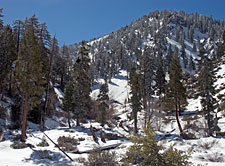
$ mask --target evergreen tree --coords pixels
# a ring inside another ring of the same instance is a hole
[[[165,76],[163,68],[163,65],[162,52],[160,52],[157,58],[156,65],[156,77],[155,81],[156,85],[156,95],[160,96],[159,97],[159,112],[163,111],[162,110],[163,94],[165,94],[165,85],[166,83]]]
[[[3,20],[1,19],[3,16],[2,11],[3,13],[3,8],[0,8],[0,31],[2,29],[3,25]]]
[[[64,87],[67,81],[68,81],[69,73],[69,69],[72,65],[71,62],[72,64],[72,59],[70,58],[69,49],[65,44],[62,46],[61,53],[61,57],[65,60],[61,62],[62,64],[61,80],[61,86],[63,90],[64,88]]]
[[[108,102],[109,104],[109,98],[108,94],[109,90],[108,89],[108,85],[106,81],[105,82],[105,83],[101,85],[99,95],[97,96],[98,98],[97,100],[99,101],[98,110],[99,114],[98,112],[98,120],[101,124],[103,127],[105,123],[106,125],[106,118],[107,110],[109,107]]]
[[[68,82],[65,89],[65,95],[63,101],[63,110],[67,112],[68,119],[68,123],[69,127],[71,127],[70,118],[70,113],[73,112],[74,112],[74,101],[75,103],[74,96],[74,90],[73,83],[71,80],[69,81]]]
[[[188,61],[185,51],[185,46],[183,42],[181,49],[181,56],[183,61],[184,67],[185,68],[187,68],[188,62]]]
[[[193,51],[196,52],[197,52],[197,49],[195,41],[193,44]]]
[[[178,54],[178,50],[179,49],[175,48],[173,57],[171,63],[169,67],[169,78],[170,78],[166,88],[166,97],[165,95],[166,101],[167,103],[171,103],[175,109],[176,113],[176,119],[180,133],[181,135],[183,132],[182,127],[181,127],[178,116],[178,111],[180,115],[181,113],[181,105],[185,103],[186,103],[186,98],[185,89],[183,85],[182,84],[182,77],[183,79],[182,73],[182,69],[180,65]]]
[[[140,110],[141,112],[142,106],[142,101],[141,103],[142,96],[141,91],[142,93],[141,86],[141,78],[139,72],[138,74],[135,68],[133,68],[130,73],[130,82],[131,90],[130,95],[131,93],[131,100],[130,98],[131,103],[132,113],[132,118],[134,121],[134,132],[136,133],[138,132],[137,125],[137,120],[138,122],[137,115]]]
[[[152,103],[152,97],[155,93],[155,86],[156,68],[155,59],[154,50],[150,48],[145,48],[145,49],[142,56],[141,57],[141,66],[140,64],[141,72],[141,78],[142,82],[141,83],[142,89],[143,107],[145,114],[145,123],[146,125],[147,121],[150,121],[150,107]]]
[[[16,54],[15,46],[15,42],[12,30],[10,26],[8,25],[7,25],[3,27],[3,28],[0,32],[0,72],[0,93],[2,93],[3,88],[6,88],[6,82],[7,76],[11,73],[13,61],[15,61],[17,57]],[[8,79],[7,82],[9,82],[11,85],[11,79]],[[5,83],[5,87],[4,85]],[[11,87],[10,85],[9,87]]]
[[[125,164],[129,163],[133,165],[142,166],[188,166],[191,164],[187,161],[190,157],[190,152],[186,152],[179,150],[175,149],[172,145],[169,148],[162,152],[164,148],[163,146],[158,144],[158,142],[155,138],[155,134],[153,128],[148,124],[146,128],[144,128],[144,135],[140,136],[134,135],[136,136],[131,137],[131,141],[135,144],[130,147],[129,148],[125,156],[122,160],[122,162],[127,163]]]
[[[156,67],[156,80],[155,78],[157,91],[156,93],[158,96],[163,95],[161,94],[165,93],[165,82],[166,84],[165,76],[163,68],[163,65],[162,52],[159,52],[159,55],[157,56]]]
[[[199,88],[199,94],[201,97],[201,101],[202,109],[204,113],[205,117],[207,121],[208,128],[207,132],[208,136],[212,136],[215,126],[215,124],[213,123],[215,112],[214,113],[215,109],[216,100],[214,97],[215,93],[214,80],[215,78],[213,70],[213,65],[212,60],[209,59],[204,53],[205,51],[203,50],[199,56],[201,57],[201,63],[199,66],[198,76]]]
[[[43,68],[45,74],[46,80],[46,85],[45,89],[46,93],[45,98],[43,109],[41,116],[41,129],[44,130],[45,123],[45,119],[47,112],[48,107],[50,100],[50,93],[51,85],[50,87],[51,80],[54,84],[54,81],[52,81],[53,70],[54,60],[56,55],[57,57],[59,51],[58,42],[55,36],[50,40],[49,47],[48,56],[47,63],[47,64],[45,63],[46,68],[47,69]],[[45,41],[42,40],[42,45],[41,50],[43,54],[40,55],[42,55],[47,53],[46,50],[47,51],[45,47],[44,45]],[[46,59],[42,57],[42,62],[44,62],[43,59]],[[44,35],[43,38],[45,38]],[[46,40],[47,42],[47,39]]]
[[[77,121],[77,126],[81,125],[80,124],[79,121],[81,120],[80,119],[85,117],[90,107],[90,102],[91,102],[90,98],[91,86],[91,80],[89,75],[90,69],[90,64],[89,51],[88,46],[85,41],[82,41],[82,45],[79,51],[73,68],[73,72],[74,84],[75,104],[75,108],[74,113],[76,117]]]
[[[39,104],[40,104],[40,96],[43,92],[43,88],[42,85],[44,82],[44,75],[42,72],[42,66],[43,66],[40,55],[40,44],[37,37],[34,33],[34,28],[30,25],[26,27],[26,31],[23,35],[22,42],[20,48],[18,59],[16,63],[16,74],[18,79],[18,83],[20,88],[23,93],[24,98],[23,111],[22,117],[21,136],[21,141],[25,141],[26,137],[26,130],[27,116],[28,110],[30,110],[29,106],[33,107]]]
[[[192,56],[190,56],[189,67],[188,67],[190,71],[195,71],[196,69],[195,62],[193,60]]]
[[[16,40],[16,52],[18,56],[19,51],[19,47],[21,43],[22,34],[24,31],[24,25],[23,21],[19,20],[15,20],[17,21],[14,21],[13,26],[13,30]]]
[[[164,69],[164,70],[168,69],[169,66],[173,56],[173,52],[171,48],[171,45],[169,45],[168,52],[166,56],[166,60],[165,64],[167,64],[164,66],[168,68]]]

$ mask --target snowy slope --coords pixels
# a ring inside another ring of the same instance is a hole
[[[12,138],[20,133],[20,131],[7,131],[5,137],[5,141],[0,142],[0,165],[7,166],[5,165],[14,166],[19,165],[23,166],[44,165],[54,165],[58,166],[71,165],[83,165],[78,162],[77,158],[87,158],[87,153],[81,154],[67,153],[76,162],[72,162],[47,139],[49,146],[45,147],[37,147],[37,144],[40,143],[44,135],[42,132],[38,131],[38,126],[33,124],[29,123],[29,128],[27,136],[27,142],[35,146],[34,148],[16,149],[9,148],[13,141]],[[97,122],[89,122],[79,127],[68,128],[57,125],[54,126],[55,121],[50,121],[52,127],[55,127],[44,132],[56,143],[59,136],[69,136],[77,138],[84,138],[77,147],[80,152],[88,151],[96,147],[106,147],[108,146],[121,145],[115,149],[118,155],[118,161],[131,144],[124,136],[129,134],[119,127],[107,128],[109,127],[102,128]],[[190,160],[192,162],[196,165],[199,164],[208,164],[208,166],[223,166],[225,163],[217,162],[211,162],[211,157],[214,158],[225,159],[225,140],[222,138],[216,138],[210,137],[191,140],[180,140],[178,137],[177,125],[174,119],[170,122],[161,126],[163,126],[161,130],[157,132],[158,136],[170,133],[170,136],[162,140],[164,146],[168,146],[174,143],[176,143],[175,147],[182,150],[186,151],[193,148],[192,156]],[[128,95],[130,88],[127,84],[127,74],[125,71],[121,71],[117,76],[113,78],[109,84],[110,98],[116,101],[116,109],[121,120],[127,121],[127,116],[130,111],[129,107],[125,113],[124,102]],[[105,133],[112,133],[124,137],[116,140],[106,140],[106,142],[101,142],[99,135],[100,130],[101,130]],[[187,111],[194,111],[200,107],[199,99],[190,99],[187,107]],[[94,142],[89,129],[90,125],[91,125],[97,129],[101,129],[95,132],[98,138],[98,143]],[[39,158],[42,150],[48,150],[52,160]],[[203,143],[216,141],[215,145],[209,149],[200,148]],[[225,67],[223,64],[217,74],[224,75]],[[96,97],[99,91],[97,87],[92,91],[92,97]],[[142,113],[139,113],[139,124],[143,123],[143,117]],[[224,81],[224,77],[218,80],[217,84],[222,84]],[[224,123],[220,123],[220,127],[225,131]],[[132,128],[132,122],[126,122],[125,125],[130,125]],[[225,118],[224,118],[219,122],[225,122]],[[59,92],[59,96],[63,96],[63,94]],[[182,121],[182,126],[186,123]],[[176,131],[171,132],[174,128]],[[69,130],[72,132],[67,132]],[[139,125],[140,129],[141,125]]]

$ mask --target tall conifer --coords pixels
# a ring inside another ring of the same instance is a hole
[[[142,96],[141,91],[142,93],[141,86],[141,77],[139,73],[138,74],[135,68],[133,68],[132,70],[131,68],[130,77],[130,82],[131,90],[130,95],[131,93],[131,100],[130,98],[131,102],[132,114],[132,118],[134,121],[134,132],[136,133],[138,132],[137,125],[138,120],[137,117],[138,112],[141,111],[142,107],[142,101],[141,103]]]
[[[26,131],[27,115],[28,111],[31,109],[30,107],[40,104],[40,96],[43,92],[43,88],[42,85],[44,82],[44,75],[42,72],[42,67],[43,65],[41,60],[40,51],[40,44],[37,37],[34,33],[34,28],[30,25],[28,25],[24,34],[23,35],[22,41],[16,66],[16,74],[18,79],[18,83],[20,88],[23,93],[24,97],[24,100],[21,127],[22,132],[21,135],[21,141],[25,141],[26,137]]]
[[[214,97],[215,93],[214,80],[215,78],[213,70],[213,65],[212,60],[207,57],[207,55],[205,55],[205,51],[203,50],[204,51],[200,51],[201,62],[199,66],[198,78],[199,86],[199,94],[201,97],[201,102],[203,113],[204,111],[205,118],[207,121],[207,132],[208,136],[212,136],[214,130],[213,129],[215,126],[213,119],[215,115],[215,108],[216,100]]]
[[[176,119],[180,133],[181,135],[183,131],[178,117],[178,111],[180,114],[181,110],[181,104],[186,102],[186,98],[185,89],[183,85],[182,84],[182,68],[181,68],[179,59],[178,54],[178,50],[179,49],[175,48],[173,57],[171,63],[169,67],[169,81],[166,88],[166,101],[164,102],[171,102],[173,106],[172,108],[175,108],[176,114]]]
[[[76,117],[77,121],[77,126],[81,125],[80,124],[80,119],[85,117],[90,107],[90,103],[91,101],[90,97],[91,89],[91,79],[89,74],[90,70],[90,65],[89,50],[88,46],[85,41],[82,41],[82,45],[79,51],[73,68],[73,72],[72,76],[74,79],[74,90],[75,106],[74,113]]]

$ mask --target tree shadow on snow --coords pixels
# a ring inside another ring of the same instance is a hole
[[[127,76],[124,76],[119,74],[114,77],[115,78],[121,80],[128,80]]]
[[[60,152],[56,152],[48,151],[49,157],[50,158],[46,157],[40,157],[42,152],[44,151],[40,150],[36,150],[32,149],[33,151],[33,152],[30,156],[29,158],[26,158],[22,161],[27,162],[28,162],[32,161],[34,165],[49,166],[49,165],[60,166],[70,166],[74,164],[68,159],[68,157],[67,159],[65,155]]]

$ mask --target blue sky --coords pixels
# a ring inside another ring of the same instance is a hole
[[[123,26],[127,25],[131,22],[154,10],[170,9],[175,10],[183,10],[188,13],[197,12],[200,14],[211,15],[217,19],[225,19],[225,0],[0,0],[0,8],[3,8],[4,19],[4,23],[12,24],[14,20],[19,19],[24,20],[26,16],[27,18],[34,14],[38,17],[40,22],[46,22],[49,30],[52,35],[56,34],[60,45],[64,44],[72,44],[84,40],[89,40],[95,37],[99,37],[116,30]]]

